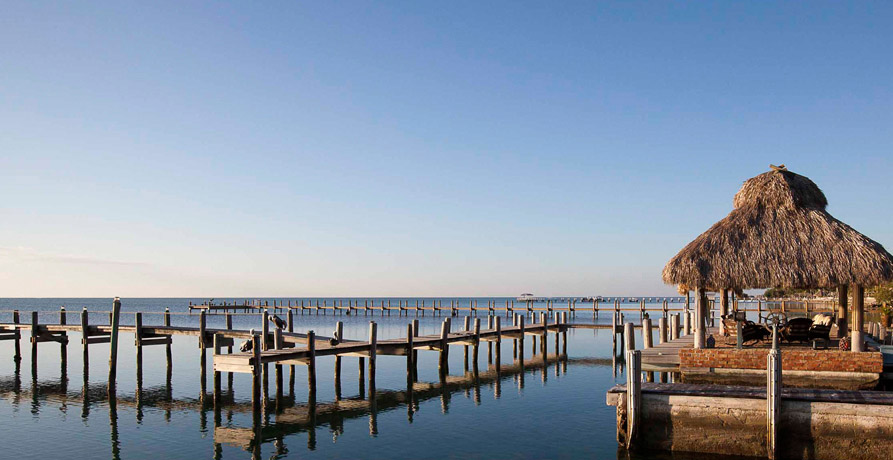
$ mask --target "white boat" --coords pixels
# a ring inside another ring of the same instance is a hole
[[[521,302],[533,301],[537,298],[531,293],[524,293],[515,299],[518,301]]]

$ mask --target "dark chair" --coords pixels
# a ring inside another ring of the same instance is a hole
[[[747,321],[742,327],[742,343],[745,345],[754,345],[770,336],[770,332],[764,327],[751,321]]]
[[[822,339],[826,341],[830,341],[830,337],[831,325],[823,325],[813,324],[808,331],[808,340],[813,341],[811,340]]]
[[[783,339],[788,342],[807,342],[810,340],[809,333],[811,326],[812,328],[813,322],[811,318],[795,318],[788,321],[784,327],[781,334]]]

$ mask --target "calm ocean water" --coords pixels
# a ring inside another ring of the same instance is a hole
[[[605,390],[625,380],[622,367],[613,363],[610,330],[573,329],[568,332],[568,362],[504,374],[500,380],[469,378],[443,389],[438,386],[437,353],[419,351],[418,381],[436,384],[431,390],[413,392],[412,402],[407,404],[405,357],[383,356],[378,358],[376,410],[363,403],[334,410],[333,356],[317,360],[316,418],[307,423],[306,366],[296,366],[292,391],[286,366],[282,396],[271,389],[270,410],[264,415],[259,458],[642,458],[705,458],[697,456],[618,452],[614,408],[605,405]],[[218,412],[208,398],[202,403],[198,351],[195,337],[174,337],[171,379],[166,372],[165,347],[144,347],[142,390],[138,392],[132,334],[123,334],[119,351],[117,398],[111,405],[106,395],[108,344],[91,345],[89,362],[85,369],[79,334],[70,333],[66,367],[62,367],[60,344],[40,343],[37,368],[33,368],[27,336],[22,342],[23,359],[18,367],[13,363],[13,341],[0,341],[0,438],[4,458],[225,458],[253,458],[245,437],[252,427],[250,375],[237,373],[230,383],[224,378],[224,392],[233,396]],[[337,315],[296,314],[295,330],[330,335],[336,321],[343,321],[346,338],[366,338],[369,320],[379,323],[379,338],[401,337],[414,317]],[[10,310],[41,311],[40,320],[58,322],[60,305],[69,311],[68,323],[77,323],[80,309],[109,310],[112,299],[0,299],[0,322],[10,322]],[[199,303],[208,299],[123,299],[123,323],[132,324],[132,311],[143,311],[145,325],[160,324],[165,306],[171,309],[174,325],[197,325],[197,314],[186,314],[189,301]],[[341,396],[344,401],[361,400],[356,358],[344,357]],[[450,378],[466,376],[464,357],[460,347],[450,348]],[[442,317],[419,317],[422,335],[438,333]],[[610,324],[610,313],[604,311],[597,317],[581,310],[573,321]],[[235,328],[260,328],[259,315],[236,315]],[[479,351],[479,371],[483,376],[489,363],[485,344]],[[510,340],[503,344],[503,366],[512,363]],[[207,327],[223,327],[223,316],[210,315]],[[102,323],[104,315],[94,314],[90,323]],[[504,299],[478,299],[480,306],[491,300],[504,304]],[[531,357],[531,340],[526,340],[526,357]],[[209,371],[208,392],[213,388]]]

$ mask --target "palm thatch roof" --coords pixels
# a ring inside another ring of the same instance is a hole
[[[820,189],[808,178],[789,171],[782,165],[748,180],[735,196],[732,212],[690,243],[668,262],[663,271],[663,282],[716,289],[743,289],[777,287],[796,288],[834,287],[847,284],[874,285],[893,280],[893,257],[882,246],[826,212],[827,199]]]

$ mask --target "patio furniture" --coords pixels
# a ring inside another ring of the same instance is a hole
[[[788,321],[781,330],[781,336],[784,341],[791,342],[800,342],[804,343],[809,341],[809,331],[813,324],[812,318],[795,318]]]
[[[742,323],[742,331],[743,345],[748,346],[753,346],[771,335],[763,326],[752,321],[747,321]],[[737,344],[737,322],[732,315],[726,315],[722,320],[724,325],[726,341],[727,344]]]

